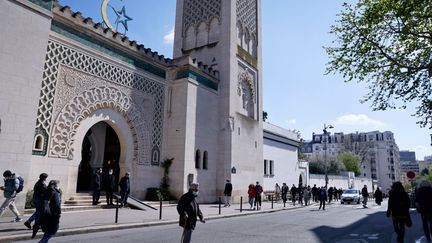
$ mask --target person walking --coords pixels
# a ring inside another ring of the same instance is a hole
[[[203,215],[195,198],[199,195],[199,183],[192,183],[187,193],[183,194],[180,199],[177,206],[177,211],[179,215],[179,224],[183,229],[183,233],[181,239],[181,243],[187,243],[191,242],[192,233],[196,226],[197,218],[199,218],[202,223],[206,223],[205,222]]]
[[[227,179],[226,182],[224,190],[225,203],[224,207],[228,207],[232,206],[230,204],[231,199],[232,191],[233,188],[231,183],[229,179]]]
[[[366,208],[367,208],[367,204],[369,195],[369,193],[367,189],[367,185],[363,185],[365,186],[362,189],[361,194],[362,192],[363,202],[363,207]]]
[[[44,200],[48,201],[49,212],[42,212],[40,221],[42,229],[45,233],[39,243],[47,243],[57,232],[59,228],[59,224],[61,213],[61,202],[59,186],[59,181],[55,180],[51,180],[48,185],[46,192],[44,196]]]
[[[400,243],[404,242],[405,228],[406,224],[409,228],[412,224],[409,212],[410,204],[410,199],[408,195],[405,191],[403,186],[401,182],[398,181],[393,183],[391,191],[389,193],[388,207],[386,215],[388,217],[392,217],[393,226],[396,234],[397,234],[397,242]]]
[[[275,199],[273,199],[277,202],[280,198],[281,192],[281,188],[277,182],[275,185]]]
[[[287,183],[283,183],[281,190],[281,194],[284,205],[284,207],[287,200],[287,196],[289,189],[287,185],[285,184]]]
[[[318,201],[317,197],[318,187],[317,189],[316,185],[315,183],[311,190],[312,194],[312,198],[313,202],[317,202]]]
[[[381,205],[381,203],[383,200],[383,194],[379,187],[378,187],[375,192],[374,195],[375,201],[377,205]]]
[[[262,202],[261,201],[261,193],[263,192],[263,188],[262,187],[257,180],[255,187],[255,201],[256,209],[259,210],[261,209]]]
[[[9,170],[5,170],[3,174],[4,180],[4,186],[1,186],[0,189],[4,191],[4,196],[5,200],[4,201],[0,207],[0,217],[4,212],[7,206],[12,211],[15,216],[15,222],[20,222],[23,220],[20,215],[20,214],[15,205],[16,196],[17,194],[16,190],[17,190],[20,184],[20,183],[16,175]]]
[[[43,210],[44,204],[43,200],[47,189],[47,184],[46,186],[45,182],[48,176],[46,173],[41,173],[38,180],[35,184],[33,188],[33,194],[32,201],[34,208],[35,206],[35,211],[24,223],[24,224],[28,229],[32,228],[31,224],[34,220],[35,222],[33,226],[32,227],[37,228],[36,233],[40,226],[40,216]]]
[[[124,177],[122,177],[119,183],[120,189],[120,197],[121,195],[120,203],[120,207],[125,207],[127,206],[127,202],[130,191],[130,172],[126,172]]]
[[[328,204],[330,204],[333,198],[333,187],[329,187],[327,191],[328,200]]]
[[[250,210],[251,209],[255,210],[254,203],[255,196],[256,192],[255,187],[253,184],[250,184],[248,188],[248,197],[250,206]]]
[[[115,180],[116,179],[114,175],[113,174],[113,169],[109,169],[108,175],[106,178],[106,200],[107,206],[115,205],[113,203],[113,195],[116,183]]]
[[[325,206],[327,198],[327,191],[325,187],[320,187],[322,188],[318,190],[318,200],[320,201],[319,210],[321,209],[321,206],[323,210],[325,210]]]
[[[302,184],[299,184],[298,188],[297,189],[298,199],[298,203],[301,205],[303,205],[303,188]]]
[[[293,206],[295,206],[296,199],[297,189],[293,183],[293,186],[292,186],[290,191],[291,195],[292,203],[293,201]]]
[[[423,230],[427,241],[429,242],[431,241],[432,225],[432,186],[430,181],[424,180],[419,183],[418,189],[416,191],[416,197],[417,211],[420,213],[422,221]]]
[[[94,176],[93,185],[93,190],[92,205],[98,205],[99,203],[100,194],[101,188],[101,175],[102,169],[100,168],[98,168]]]

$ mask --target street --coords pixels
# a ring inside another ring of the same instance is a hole
[[[271,242],[304,242],[353,243],[378,242],[383,243],[396,242],[391,220],[384,215],[387,206],[386,201],[380,206],[369,204],[369,208],[364,209],[361,205],[341,205],[338,201],[327,206],[325,211],[319,210],[316,205],[306,207],[298,209],[240,217],[212,220],[208,221],[204,224],[198,222],[197,227],[192,236],[192,242],[220,242],[229,243],[248,242],[252,243]],[[147,242],[158,243],[179,242],[182,230],[178,225],[166,225],[117,231],[113,231],[60,237],[54,237],[51,242],[102,242],[106,243],[113,242]],[[414,226],[406,230],[405,242],[424,242],[420,219],[416,211],[411,211]],[[25,242],[35,242],[33,241],[21,241]]]

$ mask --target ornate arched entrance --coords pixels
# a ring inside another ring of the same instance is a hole
[[[107,123],[102,121],[97,123],[90,128],[87,132],[82,143],[81,156],[81,161],[78,168],[77,188],[77,192],[82,191],[87,191],[92,189],[92,182],[91,177],[92,179],[97,168],[102,168],[103,173],[103,177],[107,177],[109,169],[112,169],[116,179],[118,181],[120,169],[119,163],[121,148],[119,139],[113,128]]]

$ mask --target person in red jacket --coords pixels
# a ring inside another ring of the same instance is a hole
[[[250,206],[250,210],[251,209],[255,210],[254,203],[256,193],[255,192],[255,186],[252,184],[250,184],[248,188],[248,197]]]

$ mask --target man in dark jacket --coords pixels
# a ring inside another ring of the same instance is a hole
[[[285,204],[287,200],[287,196],[289,189],[289,187],[285,184],[287,183],[283,183],[283,185],[281,189],[282,199],[284,204]]]
[[[94,176],[93,191],[93,200],[92,204],[95,205],[99,204],[100,193],[101,189],[101,168],[98,168]]]
[[[367,185],[363,185],[365,186],[362,188],[363,206],[365,208],[367,208],[367,204],[369,195],[369,193],[367,189]]]
[[[106,178],[106,197],[107,205],[113,205],[113,194],[115,187],[116,183],[115,181],[115,177],[113,174],[113,169],[109,169],[109,172],[107,177]]]
[[[424,180],[419,183],[418,189],[416,191],[416,196],[417,210],[420,214],[421,216],[424,233],[427,241],[429,242],[431,241],[432,225],[432,186],[430,182],[426,180]]]
[[[196,226],[197,218],[199,218],[202,223],[205,223],[202,213],[199,208],[199,204],[197,203],[196,198],[199,193],[199,185],[196,183],[192,183],[190,186],[189,191],[182,196],[179,201],[177,206],[177,210],[179,214],[179,225],[184,228],[181,242],[185,243],[189,243],[191,240],[192,231],[194,230]]]
[[[318,198],[320,202],[319,209],[320,210],[322,206],[323,210],[325,210],[325,206],[327,198],[327,191],[325,187],[320,187],[322,188],[318,190]]]
[[[41,173],[39,177],[39,179],[35,184],[33,189],[33,193],[32,202],[35,208],[35,212],[32,215],[28,220],[24,222],[24,225],[29,229],[31,229],[31,224],[34,220],[35,222],[34,227],[40,228],[39,227],[39,219],[41,214],[43,210],[44,203],[43,201],[47,188],[47,184],[46,186],[45,182],[48,176],[46,173]]]
[[[5,200],[1,206],[0,207],[0,217],[4,212],[4,210],[8,207],[9,207],[16,217],[14,222],[21,222],[22,220],[18,211],[15,205],[16,195],[17,195],[16,191],[18,188],[20,183],[15,174],[8,170],[7,170],[3,172],[4,182],[4,186],[1,186],[0,189],[4,191],[4,196]]]
[[[225,188],[224,189],[225,203],[224,207],[229,207],[230,205],[232,190],[233,188],[231,182],[230,184],[230,180],[226,180]]]
[[[315,183],[311,190],[312,194],[313,202],[317,202],[318,201],[317,197],[318,189],[316,186],[316,185]]]
[[[127,205],[127,201],[130,191],[130,172],[126,172],[124,177],[122,177],[119,183],[120,189],[120,194],[121,198],[120,207],[126,207]]]

